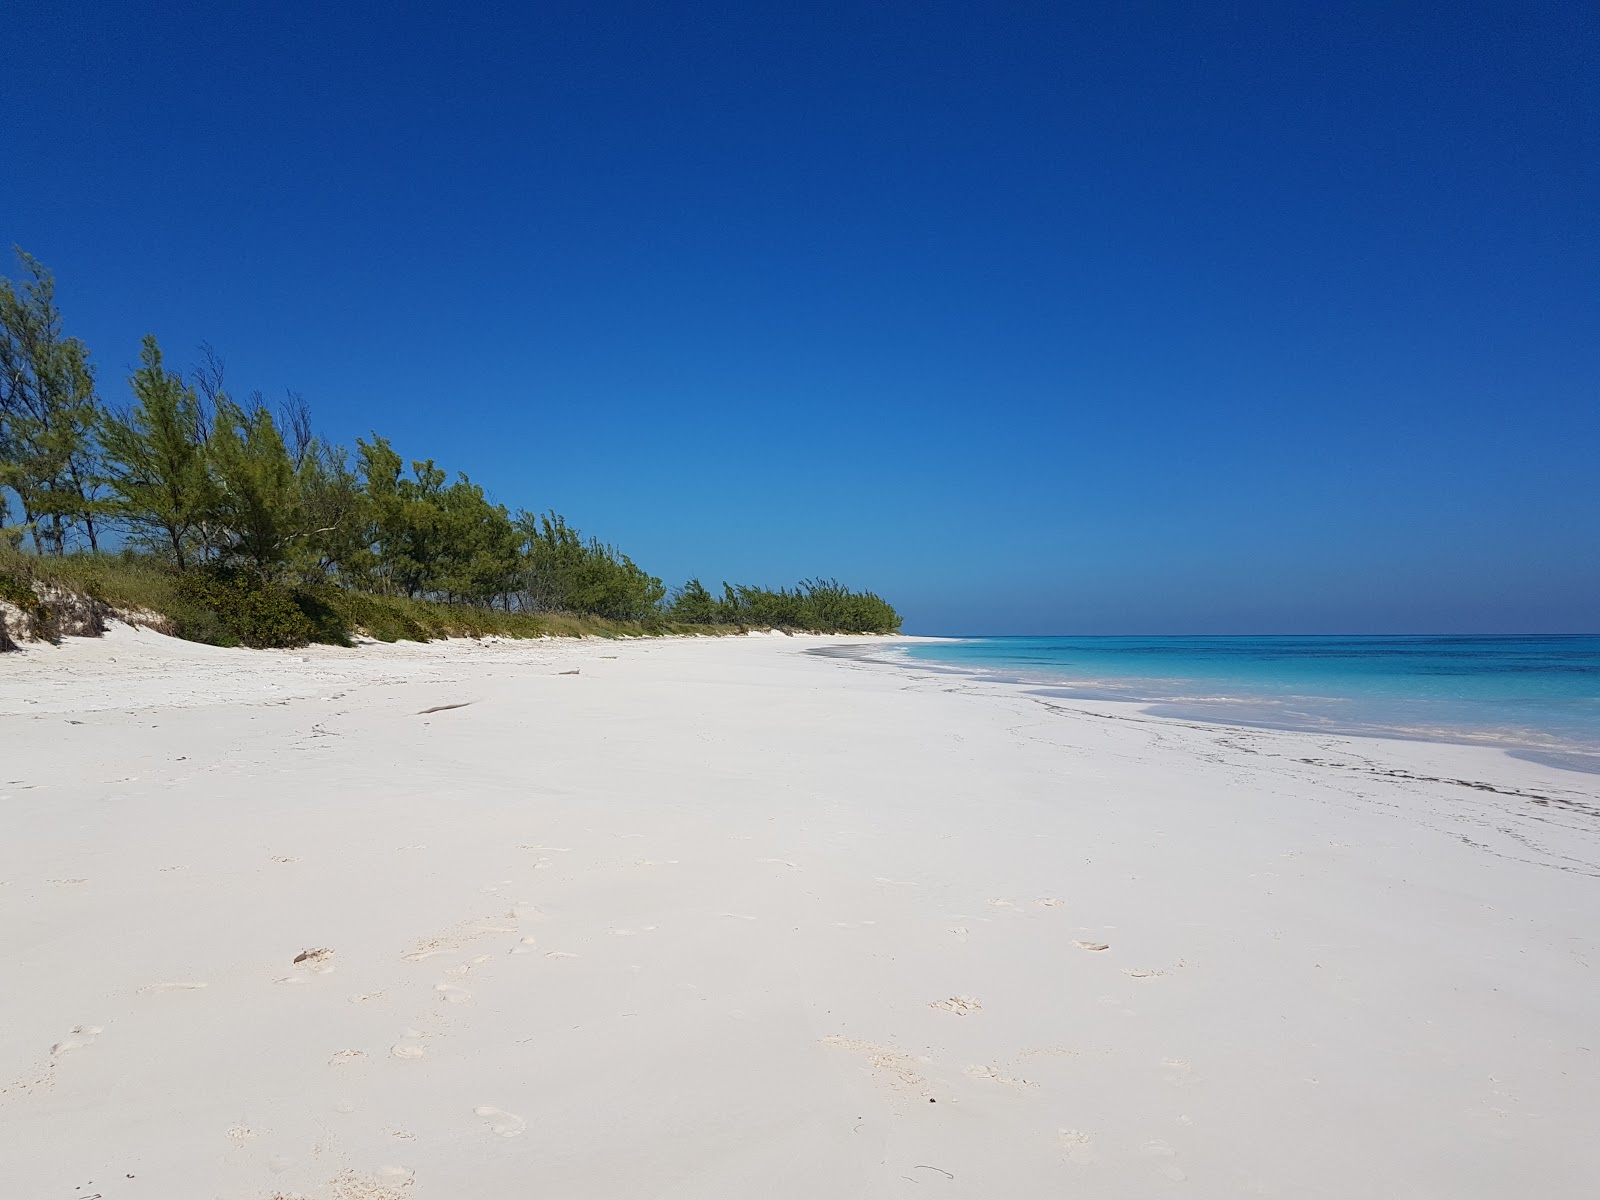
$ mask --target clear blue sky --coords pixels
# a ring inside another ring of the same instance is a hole
[[[153,331],[181,365],[205,339],[225,356],[235,390],[300,391],[336,441],[380,430],[404,453],[467,472],[510,507],[556,507],[666,578],[779,582],[819,572],[883,591],[921,632],[1600,631],[1600,20],[1592,3],[1289,5],[1285,4],[885,4],[198,5],[11,5],[1,95],[0,241],[22,245],[54,269],[70,327],[92,346],[106,396],[120,401],[141,334]]]

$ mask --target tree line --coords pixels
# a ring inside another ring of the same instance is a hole
[[[381,435],[357,440],[354,454],[315,433],[307,404],[293,393],[274,411],[258,391],[241,401],[229,391],[223,361],[207,347],[188,374],[170,368],[154,336],[145,336],[126,402],[114,406],[102,401],[87,346],[65,332],[50,272],[19,249],[20,280],[0,279],[0,541],[43,557],[119,550],[146,556],[174,572],[267,587],[336,587],[356,593],[529,613],[573,613],[622,620],[880,633],[899,628],[899,617],[882,598],[821,579],[778,590],[725,584],[717,595],[693,579],[673,593],[615,546],[579,532],[557,512],[508,511],[462,472],[453,479],[431,459],[406,461]]]

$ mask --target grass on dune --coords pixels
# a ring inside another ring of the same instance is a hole
[[[290,646],[314,642],[349,645],[356,635],[383,641],[423,641],[454,637],[586,637],[622,638],[671,635],[712,636],[743,632],[739,626],[693,624],[662,619],[631,621],[568,613],[525,613],[429,600],[359,593],[329,584],[290,586],[266,583],[242,574],[194,570],[182,573],[143,556],[107,554],[38,556],[0,548],[0,598],[28,596],[35,581],[75,597],[87,598],[185,639],[219,645]]]

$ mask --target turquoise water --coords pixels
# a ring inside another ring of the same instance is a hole
[[[1041,685],[1062,696],[1143,702],[1162,714],[1277,727],[1493,743],[1509,748],[1579,756],[1600,755],[1600,637],[980,637],[902,647],[893,652],[919,663]],[[1595,769],[1596,762],[1567,764]]]

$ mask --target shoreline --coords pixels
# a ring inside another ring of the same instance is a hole
[[[1264,730],[1334,736],[1486,747],[1501,750],[1513,757],[1566,770],[1600,775],[1600,750],[1535,730],[1500,731],[1487,727],[1440,725],[1424,727],[1373,722],[1364,724],[1326,719],[1324,724],[1300,723],[1217,711],[1206,705],[1258,706],[1269,698],[1257,695],[1220,693],[1205,698],[1135,697],[1097,690],[1093,687],[993,667],[956,665],[906,656],[871,659],[868,651],[856,656],[847,648],[844,657],[863,657],[887,667],[956,675],[1023,690],[1038,696],[1090,703],[1128,705],[1148,716],[1188,723],[1249,730]],[[970,639],[930,638],[909,640],[944,642]],[[1313,700],[1329,699],[1312,695]]]
[[[119,629],[0,670],[0,797],[10,821],[0,852],[0,951],[16,972],[0,1020],[0,1152],[19,1194],[400,1200],[550,1194],[709,1197],[849,1195],[1054,1196],[1582,1195],[1596,1174],[1592,965],[1600,960],[1600,792],[1593,778],[1478,747],[1185,723],[1110,701],[1064,701],[937,671],[903,671],[810,650],[888,640],[827,637],[429,643],[279,652],[220,650]]]

